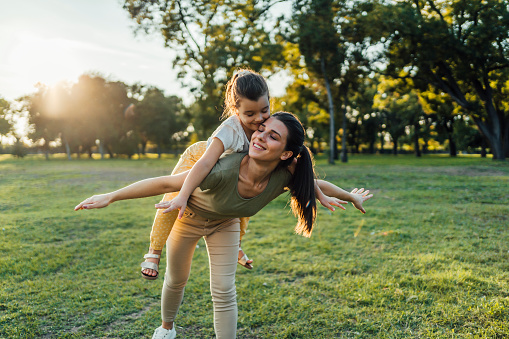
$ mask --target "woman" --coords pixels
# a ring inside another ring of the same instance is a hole
[[[304,127],[292,113],[280,112],[266,120],[252,136],[248,154],[236,153],[221,159],[190,198],[184,216],[175,223],[167,243],[167,266],[162,295],[162,326],[155,330],[154,339],[173,339],[176,335],[173,322],[183,297],[184,287],[188,280],[193,252],[199,239],[204,236],[209,254],[211,294],[214,306],[214,324],[217,338],[235,338],[237,323],[235,276],[240,229],[238,217],[252,216],[288,187],[292,197],[291,207],[298,220],[295,232],[310,237],[316,215],[316,204],[314,190],[314,175],[311,155],[304,145]],[[110,193],[91,197],[76,206],[75,210],[106,207],[114,201],[144,197],[180,190],[187,173],[177,175],[147,179]],[[318,180],[318,185],[326,195],[337,198],[335,205],[340,207],[347,200],[364,213],[362,203],[372,196],[366,191],[356,189],[349,193],[332,184]],[[161,209],[169,206],[168,201],[155,205]]]

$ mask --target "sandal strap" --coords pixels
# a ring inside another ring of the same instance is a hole
[[[145,260],[146,259],[148,258],[155,259],[159,259],[160,257],[160,255],[156,254],[148,253],[144,255]]]
[[[239,260],[238,258],[238,263],[239,263],[244,266],[248,263],[247,262],[249,259],[245,253]]]
[[[139,265],[142,267],[142,271],[144,269],[151,269],[156,271],[157,273],[158,271],[158,265],[154,263],[150,262],[143,262]]]

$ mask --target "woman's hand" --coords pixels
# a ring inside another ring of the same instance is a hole
[[[364,188],[359,189],[355,188],[349,193],[352,195],[352,204],[360,211],[364,214],[366,212],[363,207],[362,204],[373,196],[373,194],[369,194],[369,190],[364,191]]]
[[[113,202],[112,199],[111,193],[109,193],[105,194],[95,195],[83,201],[74,208],[75,211],[83,209],[87,209],[102,208],[106,207],[111,203]]]
[[[182,198],[180,194],[178,196],[173,199],[169,201],[161,202],[154,205],[158,209],[166,209],[162,212],[164,213],[168,213],[176,209],[179,209],[178,219],[181,219],[183,215],[187,205],[187,199],[183,197]]]
[[[322,193],[321,195],[317,197],[322,206],[334,212],[335,210],[334,206],[338,207],[344,210],[347,209],[341,204],[348,204],[348,202],[339,199],[334,197],[330,197]]]

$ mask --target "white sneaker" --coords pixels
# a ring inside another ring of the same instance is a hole
[[[176,336],[175,324],[171,330],[164,329],[162,326],[156,329],[153,335],[152,339],[174,339]]]

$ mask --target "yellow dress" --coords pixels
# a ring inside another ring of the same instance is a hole
[[[162,213],[163,210],[157,210],[152,227],[150,238],[150,247],[155,250],[162,250],[170,233],[174,223],[178,216],[178,209],[169,213]],[[207,141],[200,141],[188,147],[179,160],[172,172],[172,174],[178,174],[191,169],[193,166],[201,157],[205,152],[207,145]],[[242,238],[246,231],[249,220],[246,216],[245,218],[240,218],[240,238]],[[178,192],[166,193],[161,201],[167,201],[171,200],[177,196]]]

